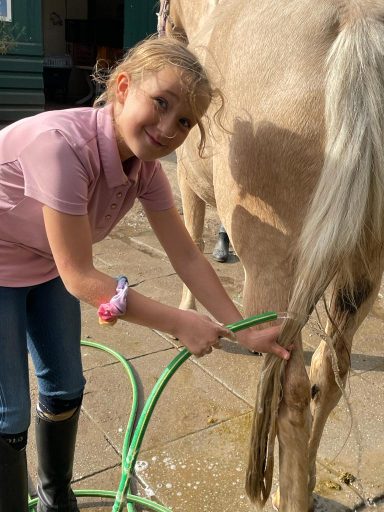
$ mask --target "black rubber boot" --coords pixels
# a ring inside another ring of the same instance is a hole
[[[212,255],[215,260],[219,262],[227,262],[229,255],[229,238],[223,226],[221,226],[218,235],[218,239],[214,249]]]
[[[27,467],[26,452],[25,448],[20,451],[16,450],[7,442],[0,437],[0,512],[28,512],[28,480]]]
[[[43,419],[37,415],[36,418],[36,442],[38,457],[38,479],[37,492],[39,499],[37,512],[79,512],[75,495],[71,489],[70,485],[72,477],[73,466],[75,447],[80,407],[79,407],[72,417],[66,420],[56,422]]]

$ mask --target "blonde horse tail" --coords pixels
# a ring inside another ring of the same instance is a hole
[[[349,302],[354,305],[357,300],[355,265],[358,261],[360,270],[368,279],[370,275],[370,258],[384,244],[384,7],[380,0],[350,0],[350,9],[344,11],[340,20],[340,30],[330,50],[327,60],[327,73],[325,89],[325,111],[326,139],[324,165],[298,244],[296,272],[288,311],[299,313],[301,318],[307,318],[331,281],[336,278],[338,287]],[[251,438],[250,454],[246,480],[246,489],[250,499],[260,507],[264,505],[271,491],[278,409],[282,394],[282,379],[286,363],[269,354],[265,360],[258,388]],[[283,326],[279,342],[285,347],[296,341],[305,322],[287,319]]]

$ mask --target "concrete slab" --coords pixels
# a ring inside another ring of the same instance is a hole
[[[172,345],[164,339],[160,337],[150,329],[120,321],[113,326],[103,326],[99,325],[97,317],[96,310],[92,308],[83,310],[82,317],[82,337],[84,341],[89,341],[102,344],[120,353],[125,357],[130,359],[152,353],[168,349]],[[85,370],[110,364],[116,360],[114,358],[103,351],[88,347],[82,347],[82,354],[83,366]]]
[[[383,492],[384,458],[383,429],[384,417],[383,407],[377,406],[380,401],[378,394],[379,388],[356,375],[350,378],[347,389],[347,394],[352,414],[352,419],[344,400],[340,401],[339,405],[333,410],[326,425],[318,454],[318,462],[340,480],[340,475],[351,474],[356,480],[350,484],[351,489],[356,491],[355,502],[358,494],[371,498],[379,495]],[[321,476],[318,483],[321,485]]]
[[[187,361],[176,373],[169,382],[156,407],[143,443],[143,449],[165,444],[174,440],[204,429],[214,423],[219,423],[249,411],[249,406],[235,397],[217,382],[213,380],[195,364]],[[84,408],[106,437],[120,453],[131,404],[131,391],[118,364],[106,367],[93,369],[86,373],[87,385]],[[163,370],[178,353],[174,348],[166,351],[148,355],[134,360],[135,370],[139,378],[138,382],[141,400],[146,399]]]
[[[138,476],[147,484],[164,504],[174,510],[187,511],[191,510],[206,511],[229,511],[234,510],[240,512],[253,510],[244,491],[244,474],[251,414],[247,413],[220,424],[167,444],[156,449],[145,451],[139,455],[143,469]]]
[[[145,280],[149,280],[162,275],[167,275],[174,272],[174,271],[164,253],[162,253],[162,257],[157,252],[148,250],[144,251],[140,246],[139,253],[136,247],[132,245],[130,236],[125,236],[124,240],[111,237],[100,242],[94,246],[94,253],[95,265],[101,270],[113,276],[122,275],[127,275],[130,285],[134,286]]]

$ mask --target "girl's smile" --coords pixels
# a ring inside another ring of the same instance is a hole
[[[132,82],[127,73],[122,72],[117,79],[117,88],[116,101],[114,106],[115,128],[120,156],[123,161],[133,156],[146,161],[155,160],[171,153],[184,142],[190,130],[196,123],[186,93],[182,87],[180,75],[176,68],[168,66],[156,73],[147,74],[141,81]]]
[[[146,130],[144,130],[146,134],[150,140],[154,145],[165,147],[167,145],[163,144],[154,137]]]

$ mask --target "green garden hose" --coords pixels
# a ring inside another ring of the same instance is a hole
[[[125,505],[129,512],[135,512],[134,504],[138,504],[156,512],[171,512],[171,510],[149,499],[136,496],[130,493],[130,484],[139,451],[149,422],[157,402],[167,383],[177,370],[192,354],[185,348],[169,363],[157,381],[144,405],[135,429],[133,430],[137,414],[138,404],[138,387],[131,364],[119,353],[101,344],[82,340],[81,345],[96,348],[105,351],[117,359],[123,366],[130,380],[132,388],[132,406],[122,448],[122,473],[118,491],[90,490],[74,490],[76,497],[98,497],[115,499],[112,512],[122,512]],[[268,312],[253,316],[225,326],[234,333],[255,325],[276,320],[280,316],[274,312]],[[39,498],[29,499],[29,511],[34,512]]]

